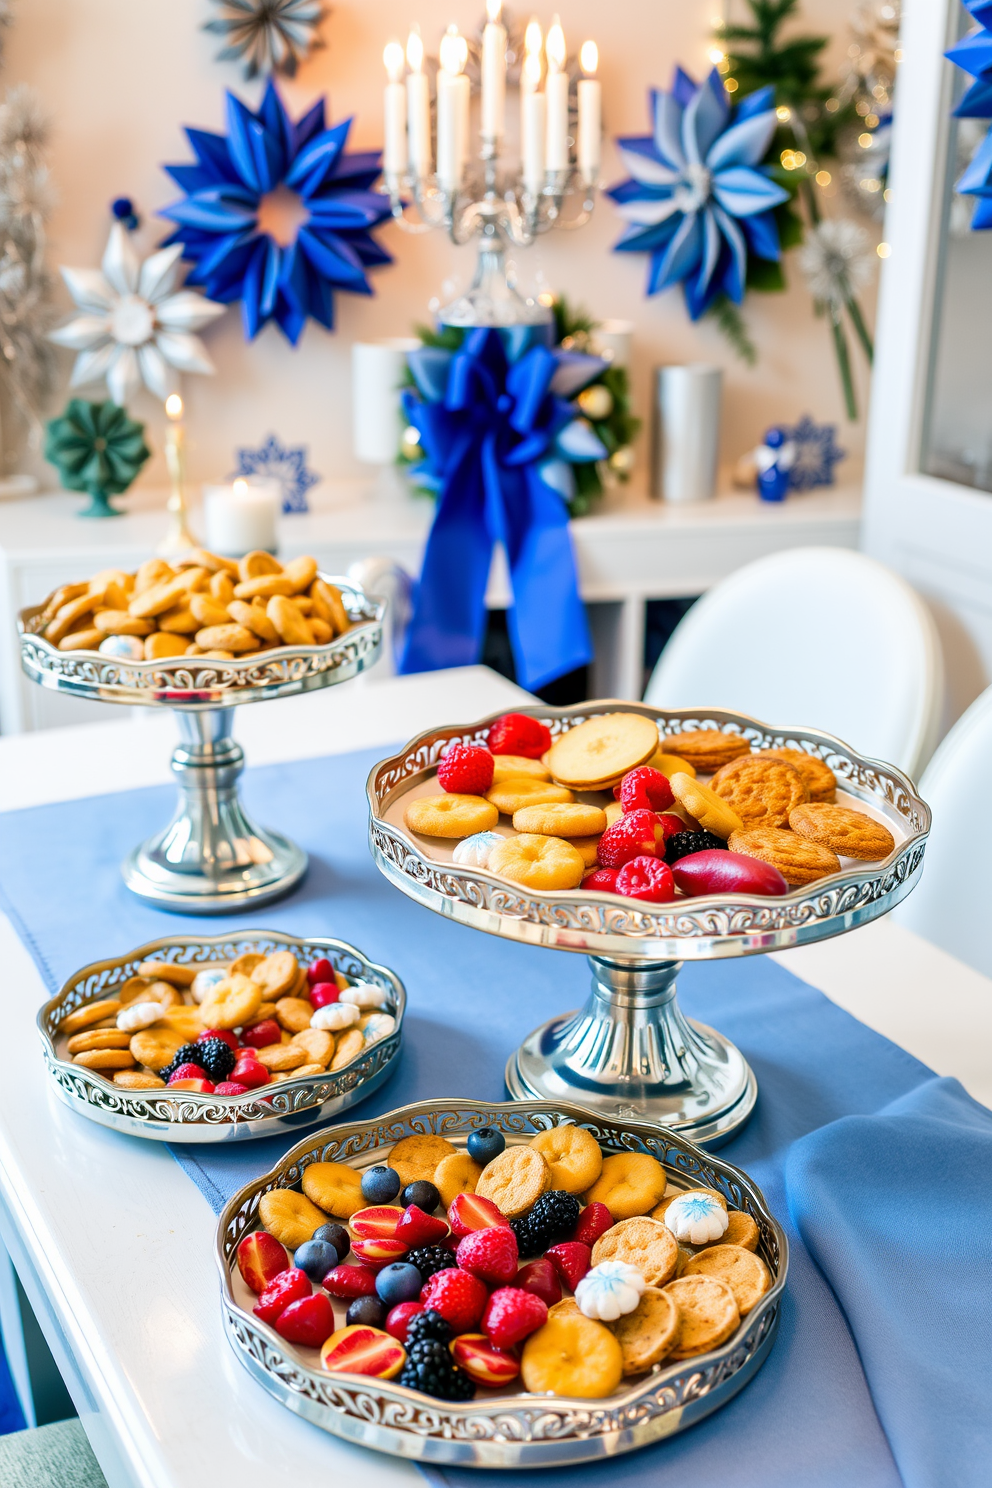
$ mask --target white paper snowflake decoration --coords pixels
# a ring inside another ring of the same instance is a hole
[[[73,388],[105,380],[112,399],[123,407],[142,384],[163,401],[174,388],[169,369],[200,374],[214,374],[215,368],[197,331],[224,312],[224,307],[191,290],[178,288],[183,247],[180,243],[158,250],[142,261],[120,222],[113,225],[100,270],[62,267],[61,274],[80,314],[50,334],[50,340],[78,352],[70,383]]]

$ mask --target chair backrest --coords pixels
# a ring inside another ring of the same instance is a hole
[[[936,743],[943,687],[943,664],[936,628],[924,602],[901,577],[862,554],[847,549],[809,548],[779,552],[739,569],[703,596],[681,621],[663,652],[646,690],[645,702],[664,707],[721,707],[746,712],[766,722],[810,726],[832,732],[861,752],[898,765],[915,779]]]
[[[375,556],[353,562],[348,569],[348,577],[361,586],[366,594],[387,600],[388,606],[383,625],[383,643],[381,656],[371,675],[379,680],[396,675],[411,611],[412,579],[405,569],[394,559],[382,556]]]
[[[987,917],[992,896],[992,863],[976,806],[992,760],[992,686],[985,691],[959,719],[937,749],[920,782],[920,793],[934,813],[920,884],[892,914],[897,921],[987,976],[992,976],[992,941]]]

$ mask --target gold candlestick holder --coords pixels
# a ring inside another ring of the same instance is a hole
[[[179,394],[172,394],[166,399],[165,410],[169,422],[166,440],[165,455],[170,477],[171,490],[166,506],[169,517],[169,526],[165,537],[157,550],[159,555],[164,557],[177,556],[199,545],[189,528],[185,488],[185,434],[182,421],[183,403]]]

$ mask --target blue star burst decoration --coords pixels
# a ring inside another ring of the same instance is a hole
[[[795,457],[789,473],[791,489],[800,490],[834,484],[834,467],[847,453],[836,445],[836,425],[817,425],[809,415],[804,415],[796,425],[782,430],[785,438],[795,444]]]
[[[208,297],[223,304],[241,300],[246,338],[251,339],[272,319],[295,346],[309,316],[330,330],[334,328],[334,290],[371,295],[366,269],[393,261],[370,232],[391,214],[387,198],[371,189],[379,173],[380,152],[344,152],[352,120],[326,128],[323,99],[293,124],[273,83],[269,82],[257,114],[233,94],[227,93],[227,135],[186,128],[197,164],[167,165],[165,169],[185,195],[160,213],[178,226],[165,243],[183,243],[183,257],[193,264],[186,283],[201,286]],[[305,218],[290,242],[283,245],[259,225],[259,214],[273,192]]]
[[[699,85],[678,67],[671,91],[651,90],[649,100],[654,130],[650,136],[621,138],[617,143],[632,177],[608,191],[629,224],[615,251],[651,253],[647,292],[650,296],[681,282],[690,316],[697,320],[721,293],[740,304],[745,292],[748,253],[777,262],[781,247],[773,209],[789,197],[760,166],[777,124],[772,87],[763,88],[748,96],[732,111],[721,78],[715,70]]]
[[[992,0],[965,0],[965,7],[978,27],[944,53],[947,58],[975,79],[953,112],[953,118],[992,118]],[[973,230],[992,228],[992,129],[990,129],[955,186],[957,193],[971,195],[977,198],[971,224]]]
[[[273,433],[257,450],[246,447],[236,450],[237,468],[231,479],[259,476],[278,481],[282,489],[282,509],[285,514],[308,512],[309,508],[305,493],[322,478],[307,468],[307,446],[285,448]]]

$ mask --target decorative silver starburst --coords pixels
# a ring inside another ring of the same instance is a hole
[[[204,24],[203,30],[225,37],[227,43],[217,55],[216,60],[241,62],[246,80],[277,73],[290,77],[295,76],[299,65],[310,51],[323,45],[316,33],[320,23],[328,12],[319,0],[213,0],[222,13]]]

